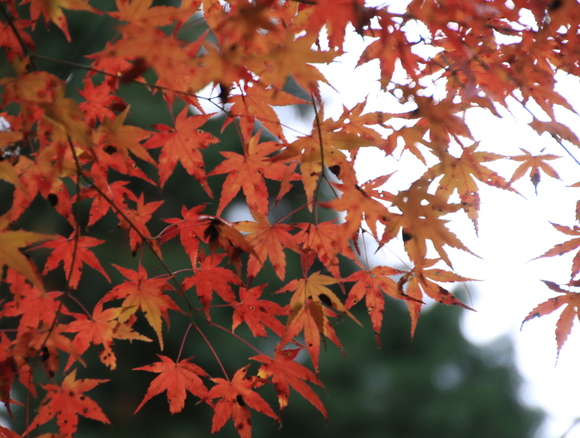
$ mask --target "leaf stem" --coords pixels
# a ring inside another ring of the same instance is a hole
[[[205,335],[202,331],[197,324],[192,322],[191,324],[194,326],[206,343],[214,356],[222,371],[227,381],[231,381],[217,353]],[[211,321],[210,324],[212,324]]]

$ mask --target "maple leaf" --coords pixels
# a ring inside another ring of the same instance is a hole
[[[343,231],[346,240],[357,233],[362,223],[363,219],[371,231],[373,236],[378,239],[377,222],[385,223],[392,215],[381,201],[394,200],[394,196],[387,192],[380,191],[375,189],[381,186],[389,179],[391,175],[386,175],[367,182],[361,186],[354,185],[354,187],[333,183],[333,185],[343,192],[341,197],[325,203],[321,203],[322,206],[339,211],[347,210]]]
[[[70,42],[71,38],[65,16],[62,9],[84,10],[96,14],[100,14],[101,12],[95,9],[88,4],[88,0],[26,0],[22,3],[30,3],[30,15],[32,20],[35,21],[39,18],[40,14],[44,15],[46,25],[49,21],[51,21],[62,30],[68,42]]]
[[[36,416],[24,433],[27,434],[35,428],[44,424],[56,416],[60,433],[67,437],[71,437],[77,430],[78,420],[78,415],[99,421],[108,425],[110,422],[97,403],[84,394],[98,385],[107,382],[109,379],[82,379],[76,380],[76,368],[65,377],[61,385],[53,384],[41,385],[48,393],[40,405]]]
[[[80,357],[70,339],[63,335],[68,325],[66,324],[56,324],[54,314],[53,320],[49,323],[44,322],[38,328],[34,327],[26,327],[19,330],[15,343],[16,348],[27,351],[27,357],[31,357],[31,352],[36,352],[40,357],[42,361],[41,363],[43,368],[49,376],[53,377],[59,369],[59,353],[63,352],[86,367],[85,362]]]
[[[133,192],[126,187],[128,181],[115,181],[100,189],[104,193],[105,193],[108,199],[100,195],[99,191],[95,188],[85,188],[81,190],[81,198],[91,198],[93,199],[89,213],[89,219],[86,227],[90,227],[107,214],[111,210],[116,211],[116,209],[123,211],[127,211],[126,199],[130,200],[138,203],[138,199]],[[100,187],[98,185],[94,187]]]
[[[163,291],[173,290],[173,288],[168,282],[168,277],[163,277],[149,278],[145,269],[140,264],[137,272],[114,264],[112,265],[128,280],[123,283],[115,287],[102,298],[103,303],[116,299],[124,299],[122,305],[123,313],[117,317],[119,322],[124,323],[139,310],[143,312],[150,326],[155,330],[160,344],[161,350],[163,350],[162,321],[162,317],[169,324],[168,311],[169,309],[181,311],[177,304]]]
[[[201,1],[199,1],[197,7],[179,8],[171,6],[152,6],[152,0],[116,0],[116,5],[118,12],[111,12],[108,14],[120,21],[124,21],[141,24],[141,25],[158,27],[172,24],[176,21],[183,22],[190,18],[197,10]]]
[[[400,29],[400,24],[395,22],[389,14],[381,14],[378,17],[379,29],[370,29],[365,35],[379,38],[366,46],[358,61],[357,66],[367,63],[375,59],[379,60],[381,75],[379,81],[383,90],[386,90],[391,81],[396,65],[400,62],[402,66],[411,77],[416,77],[419,70],[419,64],[424,60],[412,51],[414,44],[407,39],[405,32]]]
[[[350,309],[364,298],[367,309],[370,316],[376,340],[378,346],[380,346],[380,332],[382,325],[383,314],[385,305],[383,293],[398,299],[408,300],[409,298],[399,288],[396,282],[388,277],[399,274],[403,272],[387,266],[377,266],[369,270],[355,272],[343,280],[346,282],[357,282],[352,286],[345,304],[346,309]]]
[[[6,214],[0,217],[0,266],[8,266],[21,274],[36,287],[43,291],[42,282],[34,265],[20,250],[20,248],[26,247],[36,242],[46,240],[54,239],[55,236],[32,232],[23,230],[11,231],[6,230],[10,222]]]
[[[173,171],[178,160],[188,173],[199,181],[206,192],[211,197],[211,191],[206,181],[205,165],[201,151],[219,140],[215,137],[199,128],[209,120],[212,114],[188,116],[188,107],[185,107],[175,119],[175,129],[162,124],[153,125],[159,132],[152,136],[145,145],[148,148],[163,147],[159,159],[159,183],[162,188]]]
[[[461,276],[452,272],[439,269],[424,269],[432,267],[441,259],[425,259],[400,278],[397,286],[401,294],[406,284],[407,305],[409,309],[411,317],[411,336],[413,338],[421,309],[424,304],[423,298],[425,294],[439,303],[449,305],[456,305],[472,311],[475,310],[466,305],[459,300],[446,289],[437,283],[440,282],[457,282],[476,281],[473,279]]]
[[[281,411],[283,411],[288,404],[290,393],[290,386],[294,389],[320,411],[325,418],[328,418],[326,410],[317,394],[304,382],[309,382],[319,386],[323,386],[318,377],[311,371],[296,361],[295,358],[302,349],[281,349],[277,348],[274,353],[274,358],[262,354],[251,358],[251,359],[262,363],[257,375],[264,380],[270,378],[275,387]]]
[[[9,301],[4,303],[0,316],[5,317],[15,317],[20,316],[18,324],[20,330],[38,327],[41,323],[52,324],[57,313],[68,314],[67,307],[58,299],[63,293],[55,291],[47,292],[27,283],[25,277],[12,269],[8,269],[5,280],[9,285],[10,290],[14,296],[14,301]]]
[[[288,232],[293,229],[292,225],[279,223],[270,224],[265,216],[256,211],[251,210],[251,214],[255,221],[242,221],[235,224],[236,229],[242,232],[249,233],[244,236],[255,252],[256,256],[251,253],[248,263],[248,278],[253,279],[262,267],[264,262],[269,259],[278,277],[282,280],[284,280],[286,269],[286,258],[284,252],[284,247],[288,248],[296,252],[300,252],[295,238]]]
[[[307,196],[308,203],[312,202],[318,181],[324,165],[330,169],[344,182],[356,183],[356,178],[352,167],[352,163],[347,157],[343,151],[353,151],[362,147],[375,145],[375,139],[349,132],[343,128],[342,122],[331,119],[326,119],[322,122],[318,122],[323,116],[323,109],[319,108],[318,115],[314,120],[311,134],[306,136],[300,136],[279,154],[270,159],[274,162],[300,157],[302,180]]]
[[[545,161],[557,159],[561,157],[552,154],[534,155],[524,149],[520,148],[524,153],[524,155],[510,157],[510,159],[517,161],[522,161],[522,163],[515,171],[510,181],[510,184],[524,176],[527,171],[529,170],[530,179],[535,188],[536,196],[537,194],[537,187],[540,181],[540,170],[541,170],[552,178],[560,179],[558,173]],[[543,148],[540,152],[543,152]]]
[[[253,247],[243,235],[235,228],[233,224],[219,217],[212,217],[203,235],[209,242],[211,252],[214,253],[219,245],[225,251],[236,268],[238,275],[241,275],[241,265],[240,256],[243,252],[247,252],[253,256],[257,257]]]
[[[248,141],[254,128],[255,121],[256,119],[274,136],[285,142],[285,136],[278,116],[271,106],[285,106],[306,103],[303,100],[284,91],[271,88],[264,88],[256,84],[245,87],[241,94],[231,96],[228,101],[232,105],[229,111],[231,115],[224,123],[222,130],[232,121],[235,116],[239,118],[241,130],[245,140]]]
[[[436,195],[446,202],[456,190],[461,200],[461,206],[475,225],[476,232],[478,228],[478,213],[480,206],[479,188],[475,180],[476,179],[488,185],[501,188],[506,190],[515,191],[505,179],[481,163],[483,163],[505,158],[501,155],[482,151],[475,151],[480,144],[476,143],[471,146],[463,149],[461,157],[456,158],[447,153],[443,155],[440,162],[427,171],[422,178],[432,180],[438,176],[442,176],[437,189]]]
[[[315,370],[318,370],[318,360],[320,345],[320,336],[325,335],[338,346],[342,348],[340,343],[328,320],[328,316],[335,316],[334,312],[328,310],[324,305],[336,310],[341,314],[345,313],[352,319],[360,325],[358,321],[349,311],[335,294],[326,286],[338,283],[342,280],[315,272],[307,278],[301,279],[294,279],[276,293],[280,293],[288,291],[295,291],[290,301],[290,313],[285,332],[280,344],[284,345],[292,341],[303,329],[306,342],[306,348],[312,359]]]
[[[79,145],[88,150],[92,151],[93,144],[91,140],[91,130],[84,119],[84,115],[79,108],[77,103],[72,99],[65,97],[65,86],[64,82],[60,81],[55,88],[53,101],[46,103],[40,103],[38,106],[44,110],[44,119],[48,121],[55,128],[52,133],[53,136],[58,138],[65,143],[68,136]]]
[[[230,301],[229,303],[234,309],[232,329],[232,333],[242,322],[246,323],[255,337],[260,336],[267,337],[265,326],[269,327],[276,335],[282,336],[284,332],[284,325],[275,316],[288,315],[288,310],[276,303],[270,300],[259,299],[261,296],[266,285],[260,285],[247,290],[244,286],[239,288],[239,301]]]
[[[249,407],[272,418],[279,422],[278,416],[274,412],[270,406],[254,389],[258,384],[256,378],[245,378],[249,366],[245,366],[237,371],[231,381],[220,378],[214,378],[210,379],[217,384],[209,390],[208,399],[219,399],[216,403],[214,409],[214,415],[212,421],[212,433],[219,431],[231,417],[235,427],[241,438],[251,438],[251,417]]]
[[[93,252],[87,249],[101,244],[105,241],[88,236],[76,236],[76,230],[67,238],[61,237],[39,245],[39,247],[52,248],[54,249],[46,261],[42,275],[46,275],[49,271],[54,270],[62,261],[64,268],[65,274],[68,281],[68,286],[72,289],[76,289],[80,280],[83,262],[99,272],[110,282],[110,278],[103,268],[98,259]]]
[[[272,162],[267,156],[279,150],[279,144],[275,142],[259,142],[262,131],[258,131],[245,146],[243,155],[233,152],[220,152],[226,159],[210,172],[208,176],[226,173],[228,174],[223,185],[217,212],[218,216],[222,214],[223,210],[242,188],[249,208],[257,211],[263,215],[268,215],[268,193],[264,178],[275,180],[282,180],[285,174],[286,166],[281,163]]]
[[[522,323],[522,328],[524,323],[534,318],[543,316],[551,313],[563,306],[566,306],[562,312],[556,324],[556,328],[555,332],[557,344],[557,349],[558,355],[561,350],[569,334],[570,334],[575,317],[580,318],[580,293],[566,290],[559,286],[555,283],[550,281],[542,280],[551,290],[563,294],[549,299],[535,307],[526,317]],[[577,282],[571,282],[571,285],[577,286]]]
[[[170,413],[174,414],[182,411],[184,407],[187,391],[203,400],[208,396],[208,390],[199,376],[208,377],[207,373],[200,367],[190,362],[192,358],[184,359],[176,363],[168,357],[161,355],[157,355],[161,361],[141,367],[132,369],[152,372],[160,374],[150,384],[146,394],[141,402],[134,412],[137,413],[148,400],[162,392],[167,391]]]
[[[536,259],[547,257],[559,256],[576,249],[580,247],[580,226],[569,227],[553,223],[551,223],[554,228],[563,233],[570,236],[579,236],[560,244],[556,245],[541,256],[535,258]],[[580,270],[580,251],[574,256],[572,264],[571,280],[575,280]]]
[[[134,254],[141,245],[143,242],[143,238],[147,239],[153,250],[161,257],[161,251],[156,240],[151,239],[151,235],[146,224],[152,217],[154,213],[165,201],[156,201],[145,203],[143,192],[137,200],[136,210],[130,209],[123,210],[124,215],[130,220],[130,224],[118,211],[114,212],[119,216],[120,222],[120,226],[129,230],[129,240],[131,249]]]
[[[241,280],[231,270],[218,266],[224,258],[224,254],[212,254],[203,259],[200,266],[195,268],[194,275],[186,278],[183,282],[184,289],[188,289],[195,286],[197,295],[204,308],[207,317],[210,319],[209,310],[212,299],[213,292],[216,292],[225,302],[231,302],[235,300],[235,296],[229,284],[241,284]]]
[[[126,163],[129,161],[129,152],[133,153],[137,157],[155,166],[155,162],[147,150],[141,142],[151,136],[152,132],[143,129],[135,126],[125,125],[125,121],[129,113],[130,108],[128,105],[126,109],[112,120],[105,118],[94,133],[93,138],[95,144],[101,143],[106,147],[114,148],[111,150],[118,152]]]
[[[295,236],[301,250],[302,255],[308,257],[317,257],[330,272],[334,277],[340,277],[338,253],[356,262],[357,258],[350,247],[340,244],[352,236],[345,236],[343,226],[330,222],[321,222],[316,225],[308,223],[302,223],[296,224],[296,228],[301,229]]]
[[[69,323],[65,331],[69,333],[77,333],[72,343],[79,355],[81,355],[89,348],[90,344],[103,346],[99,355],[100,361],[112,370],[116,369],[116,357],[112,349],[114,339],[127,340],[138,340],[152,342],[150,339],[134,331],[129,324],[118,321],[125,311],[123,307],[111,308],[103,310],[103,301],[99,301],[93,309],[93,313],[90,318],[83,314],[70,314],[76,319]],[[72,364],[72,360],[70,358],[66,368]]]
[[[181,244],[189,257],[193,267],[197,266],[199,243],[205,240],[205,232],[211,220],[210,216],[200,214],[206,206],[203,204],[195,207],[188,210],[184,205],[181,210],[182,219],[176,218],[164,219],[170,225],[159,234],[158,239],[163,243],[179,235]]]
[[[264,71],[262,79],[267,83],[271,83],[275,89],[281,89],[285,83],[289,74],[293,77],[297,84],[316,96],[320,102],[320,95],[318,87],[318,81],[327,83],[326,79],[320,71],[310,64],[315,63],[329,63],[341,53],[337,50],[333,49],[326,51],[317,51],[311,50],[319,36],[315,33],[308,33],[297,38],[293,30],[287,29],[284,34],[283,39],[272,40],[272,45],[266,58],[269,62],[271,66],[270,71]]]
[[[113,120],[115,117],[113,110],[125,110],[126,106],[124,102],[119,96],[112,94],[114,90],[107,82],[103,82],[99,85],[95,86],[89,77],[84,83],[84,90],[77,90],[85,100],[79,104],[79,108],[85,115],[85,119],[90,127],[94,127],[97,121],[102,121],[105,119]]]
[[[411,260],[417,265],[422,264],[427,252],[426,241],[430,240],[440,257],[452,268],[451,262],[443,246],[447,245],[474,254],[445,226],[448,221],[438,218],[441,216],[458,209],[460,205],[447,204],[440,196],[427,193],[429,182],[421,179],[414,182],[408,190],[400,192],[391,204],[400,209],[403,214],[399,215],[392,214],[388,219],[382,239],[381,244],[388,242],[402,230],[402,236],[406,252]]]

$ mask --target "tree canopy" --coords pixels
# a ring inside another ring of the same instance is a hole
[[[115,374],[124,354],[151,342],[158,356],[132,369],[150,377],[134,412],[162,393],[172,414],[180,413],[187,403],[200,403],[212,411],[212,434],[231,421],[241,437],[250,438],[252,410],[280,422],[293,389],[326,418],[327,411],[316,390],[325,382],[319,368],[320,352],[330,343],[342,350],[341,332],[370,326],[379,346],[385,308],[400,300],[410,312],[410,337],[419,336],[421,310],[431,301],[471,309],[451,292],[452,286],[472,280],[452,268],[456,250],[476,258],[448,220],[462,215],[468,218],[477,234],[482,185],[518,194],[513,183],[525,177],[537,188],[543,178],[558,178],[556,154],[524,150],[506,143],[503,153],[486,151],[472,133],[464,115],[477,108],[499,118],[517,104],[529,113],[529,129],[566,152],[580,144],[572,128],[559,120],[561,112],[577,113],[555,84],[558,75],[580,76],[580,4],[575,0],[415,0],[373,6],[361,0],[183,0],[180,4],[154,5],[152,0],[118,0],[105,6],[83,0],[1,0],[0,5],[0,47],[6,60],[0,64],[0,189],[0,264],[3,270],[0,342],[0,398],[12,418],[14,405],[24,404],[26,426],[17,433],[1,427],[4,437],[29,436],[55,418],[59,435],[73,436],[82,417],[109,424],[110,414],[90,396],[108,381],[84,368],[94,354],[109,373]],[[355,65],[374,69],[388,108],[368,111],[366,95],[336,117],[327,117],[320,87],[333,85],[317,66],[340,62],[348,53],[345,43],[353,34],[364,47]],[[580,207],[567,225],[553,224],[564,242],[531,257],[551,257],[575,251],[569,282],[544,281],[555,295],[531,310],[524,322],[563,308],[555,330],[559,352],[579,314]],[[414,156],[420,173],[408,186],[388,190],[389,172],[366,182],[354,169],[361,150],[371,148],[388,157]],[[389,248],[399,243],[405,266],[371,262],[368,247]],[[66,40],[68,49],[63,54],[45,40],[48,32]],[[305,108],[312,112],[312,125],[305,133],[295,114]],[[217,366],[211,368],[197,360],[201,348],[209,349]],[[248,220],[239,221],[227,214],[241,205],[249,211]],[[131,115],[146,108],[149,124],[133,124]],[[25,401],[11,399],[15,381],[27,391]],[[168,343],[169,328],[181,331],[179,344]],[[216,342],[207,332],[227,334],[228,342]],[[267,391],[276,392],[276,403],[267,402]]]

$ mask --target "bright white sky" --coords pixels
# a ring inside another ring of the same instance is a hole
[[[577,377],[580,364],[580,333],[573,331],[556,362],[555,326],[559,313],[530,321],[520,330],[521,322],[534,307],[555,294],[539,280],[546,279],[561,284],[569,282],[572,255],[529,261],[566,239],[551,226],[549,221],[569,226],[574,225],[575,204],[580,197],[580,190],[566,186],[580,181],[580,167],[547,135],[539,137],[525,124],[532,120],[527,112],[517,110],[514,105],[513,116],[505,111],[507,118],[500,120],[481,111],[474,111],[466,117],[475,139],[480,141],[484,150],[510,155],[518,155],[520,146],[533,154],[547,153],[564,157],[551,162],[564,182],[543,176],[536,196],[530,179],[525,177],[513,185],[523,196],[481,185],[482,206],[479,225],[479,237],[475,236],[471,222],[460,218],[450,227],[468,247],[483,259],[478,259],[461,251],[450,251],[455,270],[461,275],[485,280],[467,285],[471,294],[469,305],[478,310],[465,318],[463,328],[468,339],[477,344],[484,344],[506,334],[515,342],[517,364],[525,380],[521,398],[528,404],[542,407],[551,416],[539,436],[547,438],[561,438],[580,415],[580,381]],[[342,103],[349,109],[368,95],[369,111],[401,112],[398,108],[389,105],[388,98],[379,92],[377,63],[354,69],[360,50],[360,37],[355,34],[346,50],[355,53],[321,69],[336,91],[324,86],[325,116],[336,117],[342,113]],[[392,177],[386,189],[403,190],[426,169],[414,158],[399,161],[371,148],[366,148],[367,159],[358,159],[358,170],[362,182],[398,169],[405,169]],[[560,78],[566,96],[580,96],[580,85],[569,78]],[[580,126],[580,120],[564,110],[562,121],[571,127]],[[580,423],[566,434],[566,438],[580,438]],[[400,263],[386,250],[381,256],[394,263]],[[570,145],[571,152],[580,158],[580,152]],[[396,254],[404,258],[402,244]],[[509,168],[513,171],[519,163],[514,162]],[[576,102],[576,108],[580,111],[580,102]],[[491,164],[494,170],[502,169]]]

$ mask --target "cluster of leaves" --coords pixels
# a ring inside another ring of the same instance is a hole
[[[180,317],[190,321],[182,343],[192,328],[203,336],[198,320],[211,321],[215,307],[231,309],[232,327],[220,327],[248,346],[248,359],[260,364],[250,375],[248,364],[230,375],[218,351],[212,347],[225,375],[214,377],[188,357],[160,355],[159,361],[136,369],[157,373],[137,410],[156,395],[166,391],[171,413],[182,411],[188,391],[214,410],[212,432],[219,431],[230,418],[242,438],[251,436],[250,410],[255,410],[278,421],[293,388],[326,416],[325,408],[311,385],[323,385],[318,376],[319,350],[326,339],[342,347],[334,327],[341,316],[359,323],[349,310],[364,300],[378,343],[386,295],[405,302],[410,312],[412,336],[426,299],[467,308],[442,285],[470,280],[454,272],[448,248],[471,252],[447,225],[451,215],[466,214],[477,231],[481,184],[515,192],[510,184],[527,174],[536,186],[542,173],[559,178],[548,162],[555,155],[502,155],[483,151],[463,119],[464,112],[479,107],[499,117],[497,107],[534,102],[541,110],[528,125],[537,132],[580,147],[580,142],[570,129],[556,120],[554,106],[575,110],[554,88],[556,70],[580,76],[577,53],[580,7],[575,0],[492,0],[410,1],[407,5],[372,7],[359,0],[183,0],[180,6],[152,6],[151,0],[117,0],[115,12],[101,12],[84,1],[1,0],[0,47],[12,65],[12,73],[1,78],[0,115],[8,128],[0,132],[0,178],[14,187],[11,206],[0,218],[0,264],[6,269],[2,279],[11,296],[3,298],[0,317],[15,324],[0,333],[0,398],[10,413],[14,378],[34,397],[45,397],[22,436],[55,418],[60,435],[71,436],[77,431],[78,415],[108,423],[107,415],[85,393],[106,380],[75,378],[86,351],[96,349],[103,364],[113,371],[116,367],[115,345],[120,341],[153,341],[133,327],[143,317],[155,333],[160,350],[164,350],[164,324]],[[39,21],[58,27],[72,44],[65,8],[109,16],[117,22],[117,34],[99,52],[86,55],[86,64],[72,66],[84,73],[82,90],[72,90],[57,76],[39,68],[33,32]],[[366,111],[364,100],[335,119],[325,118],[319,85],[329,81],[315,65],[335,62],[343,55],[346,33],[356,33],[365,46],[357,65],[379,62],[381,91],[414,108],[405,112]],[[362,183],[353,169],[360,148],[376,148],[388,156],[411,153],[425,165],[425,173],[398,193],[382,189],[390,174]],[[166,228],[152,234],[150,222],[164,201],[162,191],[179,163],[207,194],[207,201],[181,211],[181,217],[165,218]],[[143,84],[143,93],[162,94],[174,125],[155,124],[152,131],[126,123],[131,108],[118,93],[128,83]],[[95,256],[94,247],[112,244],[90,235],[106,215],[127,233],[127,252],[139,257],[137,269],[109,264]],[[19,228],[19,219],[39,197],[52,204],[70,230],[69,235],[45,234]],[[362,238],[373,238],[381,247],[401,238],[411,267],[405,271],[388,265],[370,266],[360,252]],[[234,125],[243,149],[221,153],[221,162],[208,172],[205,167],[203,150],[219,150],[221,140],[203,128],[215,113],[225,115],[223,126]],[[579,295],[550,282],[548,287],[564,294],[537,307],[526,320],[567,305],[557,328],[558,348],[563,345],[580,302]],[[124,277],[91,306],[76,299],[86,264],[108,279],[117,271]],[[315,113],[311,132],[289,138],[291,127],[273,107],[309,104]],[[288,196],[291,190],[303,190],[310,221],[296,222],[291,214],[274,221],[271,206]],[[164,248],[178,239],[192,264],[184,277],[164,261]],[[246,323],[254,337],[275,336],[276,348],[268,354],[233,331]],[[222,214],[235,199],[244,201],[252,213],[252,221],[230,222]],[[277,291],[254,281],[260,272],[271,268],[286,285]],[[44,277],[62,265],[67,283],[61,290],[47,290]],[[135,178],[159,188],[160,199],[151,200],[129,188]],[[487,165],[498,160],[515,160],[521,163],[512,175],[501,176]],[[152,277],[140,261],[143,253],[151,251],[166,274]],[[208,29],[194,40],[181,39],[182,29],[193,22],[203,22]],[[286,258],[292,252],[301,261],[301,278],[287,278]],[[259,389],[272,384],[278,396],[278,412],[261,396]],[[579,248],[577,237],[545,253],[546,258]],[[222,190],[214,197],[207,178],[226,174]],[[51,251],[42,268],[28,254],[41,247]],[[290,77],[310,97],[307,101],[285,88]],[[358,269],[343,279],[339,262],[346,259]],[[301,350],[308,352],[314,370],[295,360]],[[570,286],[578,286],[579,255],[575,256]],[[328,210],[344,214],[344,221],[320,219]],[[580,228],[554,225],[566,235],[580,236]],[[441,84],[444,97],[434,97],[432,83]],[[215,90],[215,98],[201,98],[206,89]],[[21,436],[2,427],[2,436]],[[407,29],[420,25],[421,37]]]

